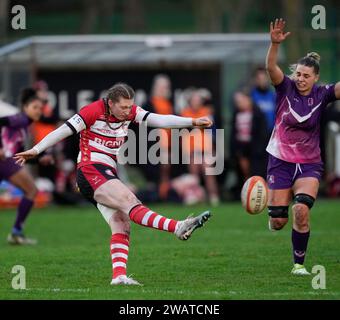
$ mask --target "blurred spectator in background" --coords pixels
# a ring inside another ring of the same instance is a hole
[[[78,190],[76,182],[76,165],[79,148],[74,146],[79,144],[79,135],[72,135],[72,136],[65,139],[66,140],[61,141],[54,146],[54,151],[56,162],[54,179],[55,187],[53,195],[54,197],[54,202],[58,204],[70,205],[84,202],[82,197]]]
[[[274,126],[275,116],[275,101],[276,97],[274,91],[271,90],[270,82],[266,70],[262,67],[260,67],[255,70],[254,77],[254,86],[251,91],[251,97],[255,105],[257,105],[266,117],[267,125],[268,132],[271,133]]]
[[[52,131],[56,129],[56,124],[58,120],[57,116],[54,113],[53,107],[49,104],[48,95],[48,86],[46,82],[42,80],[38,80],[32,87],[36,90],[38,98],[43,102],[42,115],[39,121],[35,123],[33,127],[34,133],[34,144],[38,143],[43,138]]]
[[[48,95],[48,85],[44,80],[39,80],[34,83],[33,87],[36,92],[39,99],[43,102],[42,113],[40,120],[33,124],[31,129],[33,134],[33,144],[36,144],[44,138],[49,133],[56,129],[57,125],[58,118],[55,113],[53,107],[49,104]],[[56,171],[54,166],[44,166],[38,163],[38,173],[40,177],[48,178],[50,180],[54,182],[54,179]],[[52,155],[54,152],[53,148],[51,148],[45,152]]]
[[[206,194],[204,189],[200,184],[200,180],[198,176],[190,174],[184,174],[170,180],[169,186],[169,190],[166,199],[161,199],[158,188],[154,185],[150,185],[143,189],[138,190],[132,185],[129,186],[132,191],[136,193],[136,195],[140,201],[149,203],[156,202],[167,201],[165,202],[183,203],[187,205],[193,205],[202,202],[206,200]]]
[[[233,117],[231,130],[230,153],[232,158],[236,165],[236,169],[239,174],[239,179],[237,189],[237,193],[239,192],[245,180],[251,176],[257,175],[266,178],[267,153],[265,149],[268,141],[268,135],[266,118],[262,111],[255,105],[246,90],[238,91],[234,94],[234,100],[235,108]]]
[[[142,107],[146,110],[155,113],[165,115],[174,113],[173,106],[171,100],[171,83],[170,79],[167,75],[163,74],[159,74],[154,77],[150,97],[146,104]],[[158,178],[160,199],[166,199],[168,192],[170,188],[170,180],[171,168],[169,158],[168,159],[168,164],[161,164],[156,168],[159,169],[159,176]],[[171,135],[171,129],[159,129],[161,138],[160,140],[161,154],[165,154],[161,150],[167,150],[168,157],[170,157]],[[154,173],[153,176],[158,176],[155,174],[155,165],[151,166],[148,166],[147,170],[149,174]]]
[[[320,142],[321,156],[322,160],[325,164],[325,169],[324,176],[326,184],[324,190],[321,184],[321,189],[319,190],[319,194],[323,194],[329,197],[340,197],[340,171],[339,160],[340,139],[339,141],[340,133],[340,102],[335,102],[327,106],[321,118],[320,133]]]
[[[78,145],[79,136],[75,135],[64,140],[47,150],[46,153],[54,156],[55,160],[55,165],[44,166],[38,163],[38,173],[40,177],[48,179],[54,183],[54,191],[53,193],[54,201],[59,204],[75,204],[80,201],[83,201],[81,195],[77,192],[75,179],[76,173],[76,160],[79,149],[74,147],[74,145]],[[57,128],[59,120],[53,108],[50,104],[48,98],[48,85],[44,80],[39,80],[34,85],[37,95],[43,103],[42,111],[42,115],[39,121],[33,124],[32,128],[34,136],[34,140],[33,143],[35,144],[42,140],[45,136]]]
[[[205,160],[205,158],[210,156],[214,146],[213,145],[211,130],[196,129],[191,130],[190,134],[183,137],[182,142],[182,151],[190,157],[189,170],[190,174],[197,176],[199,180],[202,174],[204,179],[206,188],[209,198],[210,203],[216,206],[219,202],[219,196],[216,176],[212,175],[205,175],[205,169],[209,166]],[[194,90],[190,97],[188,107],[184,108],[181,113],[181,116],[194,118],[199,117],[206,117],[204,116],[212,117],[212,109],[208,106],[203,105],[204,99],[201,92],[198,90]],[[194,161],[196,152],[202,155],[196,158],[202,158],[203,162],[197,165]]]

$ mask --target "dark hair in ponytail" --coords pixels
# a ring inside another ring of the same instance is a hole
[[[23,107],[33,101],[40,98],[37,95],[37,91],[32,88],[26,88],[22,90],[20,96],[20,106]]]

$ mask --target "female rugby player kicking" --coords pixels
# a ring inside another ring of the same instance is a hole
[[[134,105],[134,90],[126,84],[118,83],[108,90],[107,97],[87,105],[60,127],[48,135],[30,150],[20,153],[15,156],[18,163],[22,164],[27,160],[37,155],[66,137],[80,132],[80,151],[78,159],[77,182],[81,193],[98,208],[111,228],[112,234],[110,245],[112,260],[113,274],[111,284],[115,285],[119,284],[138,285],[139,283],[126,275],[127,262],[129,248],[130,220],[141,225],[173,233],[181,240],[187,240],[195,229],[202,226],[209,218],[211,214],[207,211],[195,217],[190,217],[182,221],[178,221],[164,217],[144,206],[128,188],[117,177],[116,169],[118,152],[128,133],[128,125],[133,121],[138,123],[145,122],[148,126],[162,128],[181,128],[195,126],[201,128],[209,127],[213,124],[210,119],[205,117],[195,119],[168,115],[163,115],[147,112],[138,106]]]
[[[305,275],[309,274],[303,265],[310,233],[309,214],[316,198],[323,169],[323,165],[320,155],[320,118],[328,103],[340,99],[340,82],[321,86],[315,85],[319,78],[319,64],[320,56],[313,52],[298,60],[297,64],[292,67],[293,74],[289,77],[284,74],[277,64],[277,56],[280,43],[285,40],[290,33],[284,31],[285,23],[284,19],[276,19],[270,26],[271,44],[269,48],[266,60],[266,67],[277,94],[276,107],[276,116],[275,125],[267,149],[269,156],[267,175],[267,180],[269,188],[269,199],[268,203],[269,215],[269,229],[274,230],[281,230],[288,221],[288,207],[293,195],[293,204],[292,209],[293,217],[292,241],[294,264],[291,274],[300,275]]]

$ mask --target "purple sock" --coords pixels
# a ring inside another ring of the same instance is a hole
[[[304,263],[305,255],[307,250],[308,240],[310,235],[310,231],[309,231],[305,233],[301,233],[293,229],[292,230],[292,241],[293,251],[294,263],[297,263],[303,265]]]
[[[18,233],[22,231],[23,224],[27,217],[34,203],[33,201],[23,197],[18,206],[16,220],[14,225],[13,230],[15,233]]]

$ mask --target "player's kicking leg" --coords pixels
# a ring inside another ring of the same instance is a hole
[[[117,179],[108,181],[97,189],[94,194],[94,199],[99,203],[107,207],[114,208],[126,214],[130,220],[140,225],[172,233],[176,235],[181,240],[187,240],[195,230],[204,225],[205,222],[209,219],[211,215],[209,211],[207,211],[195,217],[189,217],[183,221],[179,221],[165,217],[155,212],[143,205],[129,189],[119,180]]]
[[[113,267],[113,279],[111,285],[119,284],[138,285],[139,283],[126,275],[126,268],[128,256],[129,244],[129,234],[130,228],[129,224],[130,220],[140,225],[172,233],[181,240],[185,240],[189,239],[193,232],[204,225],[211,215],[209,211],[204,212],[196,217],[189,217],[183,221],[179,221],[165,217],[151,210],[142,204],[128,188],[118,179],[114,179],[106,182],[97,189],[94,194],[94,198],[97,203],[97,206],[104,216],[105,212],[109,219],[109,223],[112,230],[111,247],[111,251]]]

